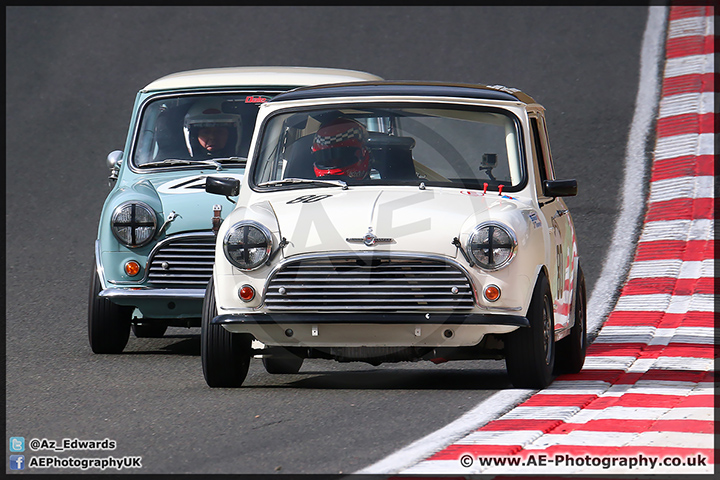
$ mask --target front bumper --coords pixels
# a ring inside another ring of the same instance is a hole
[[[261,314],[227,314],[214,317],[211,323],[224,325],[237,324],[247,325],[252,324],[262,325],[275,324],[295,324],[299,325],[318,324],[397,324],[406,325],[410,324],[427,325],[492,325],[522,327],[529,327],[529,322],[526,317],[515,315],[461,314],[397,313],[338,313],[265,313]]]
[[[144,318],[163,319],[200,319],[205,290],[201,289],[163,289],[144,287],[111,287],[103,290],[99,293],[99,297],[104,297],[116,305],[136,307],[141,313]]]
[[[105,297],[117,304],[133,304],[124,302],[132,302],[137,300],[158,299],[162,300],[171,299],[195,299],[203,300],[205,291],[201,289],[160,289],[144,287],[116,288],[112,287],[102,290],[99,294],[100,297]]]
[[[476,345],[488,334],[502,334],[509,333],[518,328],[529,327],[529,321],[523,316],[511,315],[415,313],[266,313],[262,314],[225,314],[214,317],[211,323],[222,326],[232,333],[250,333],[259,341],[269,346],[338,347],[455,347]]]

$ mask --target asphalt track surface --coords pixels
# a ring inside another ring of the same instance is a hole
[[[547,108],[548,127],[558,177],[578,179],[579,196],[567,200],[577,229],[581,259],[591,293],[603,265],[619,205],[625,149],[638,86],[640,45],[647,17],[647,7],[66,7],[10,7],[6,9],[6,437],[112,439],[118,443],[113,452],[37,452],[62,457],[142,456],[143,473],[347,473],[359,470],[452,421],[498,390],[510,388],[502,362],[455,362],[437,366],[427,363],[372,366],[309,360],[298,375],[271,376],[255,360],[243,389],[209,389],[202,378],[198,329],[170,329],[165,339],[131,340],[123,355],[101,356],[91,354],[86,333],[87,293],[99,213],[108,190],[105,155],[123,144],[136,91],[161,75],[194,68],[248,65],[292,65],[338,67],[368,71],[393,80],[436,80],[508,85],[526,91]]]

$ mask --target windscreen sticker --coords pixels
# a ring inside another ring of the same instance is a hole
[[[245,103],[249,103],[256,104],[266,103],[269,99],[269,98],[261,96],[257,96],[249,95],[251,96],[246,96],[245,101]]]

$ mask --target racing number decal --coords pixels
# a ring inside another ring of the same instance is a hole
[[[296,198],[287,202],[287,204],[308,203],[314,203],[324,199],[333,196],[326,193],[326,195],[307,195]]]

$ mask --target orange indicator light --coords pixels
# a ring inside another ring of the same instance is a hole
[[[497,301],[500,297],[501,293],[500,288],[495,285],[488,285],[484,290],[484,297],[489,301],[493,302]]]
[[[239,292],[239,296],[243,301],[247,302],[251,301],[254,297],[255,295],[255,291],[252,286],[248,285],[244,285],[240,288]]]
[[[125,273],[129,276],[134,276],[138,274],[140,270],[140,266],[138,262],[137,262],[133,260],[126,262],[126,263],[124,267]]]

